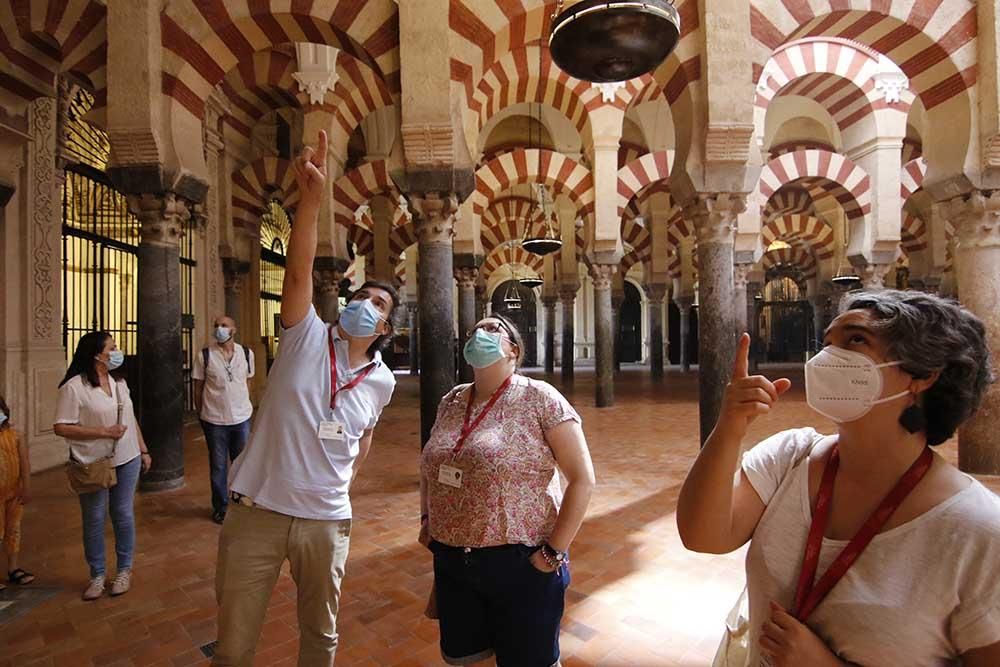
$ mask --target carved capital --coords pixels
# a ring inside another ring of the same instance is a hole
[[[451,244],[454,233],[454,214],[458,208],[457,200],[451,196],[441,197],[440,193],[434,192],[429,192],[422,195],[413,195],[410,200],[417,214],[415,223],[419,242],[423,244]]]
[[[454,270],[454,276],[460,290],[475,290],[477,286],[478,271],[472,267],[456,267]]]
[[[855,272],[861,279],[862,287],[867,290],[877,290],[885,288],[885,278],[892,268],[892,264],[867,263],[863,265],[855,266]]]
[[[644,291],[649,301],[655,304],[662,304],[668,291],[668,285],[660,283],[655,283],[644,286]]]
[[[559,300],[562,302],[564,306],[572,306],[574,302],[580,285],[559,285],[558,292]]]
[[[694,223],[698,243],[734,244],[737,221],[737,216],[746,209],[746,195],[730,193],[714,193],[710,194],[700,194],[684,208],[684,215]]]
[[[559,301],[558,296],[553,294],[546,294],[541,297],[542,305],[547,309],[554,309]]]
[[[742,263],[734,264],[734,288],[741,291],[747,289],[750,273],[753,269],[753,264]]]
[[[419,312],[419,307],[417,301],[409,301],[405,304],[409,315],[411,319],[415,319]]]
[[[343,277],[342,273],[333,269],[327,268],[314,268],[313,273],[314,289],[318,294],[338,296],[340,288],[340,282]]]
[[[184,199],[177,197],[175,193],[169,192],[161,195],[147,193],[127,196],[128,207],[131,213],[138,217],[141,227],[141,242],[158,245],[178,245],[184,233],[184,228],[191,216],[190,206]]]
[[[1000,247],[1000,191],[988,194],[981,191],[974,191],[967,195],[950,200],[947,205],[948,216],[955,228],[958,250],[981,247]]]
[[[618,266],[613,264],[592,264],[590,274],[596,291],[607,291],[611,290],[613,277],[617,271]]]
[[[694,296],[679,296],[674,298],[674,303],[680,310],[682,314],[687,313],[694,304]]]

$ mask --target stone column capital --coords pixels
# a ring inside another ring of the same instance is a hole
[[[417,314],[419,309],[419,305],[417,301],[408,301],[404,304],[409,314],[412,316]]]
[[[463,267],[455,267],[453,271],[455,279],[460,290],[475,290],[477,286],[477,281],[479,274],[478,270],[473,267],[465,266]]]
[[[617,271],[618,267],[616,264],[592,264],[590,274],[593,281],[595,290],[600,291],[611,290],[613,277]]]
[[[955,228],[959,249],[977,247],[1000,247],[1000,192],[987,193],[980,191],[974,191],[970,194],[951,199],[947,204],[947,214]]]
[[[643,287],[648,300],[654,303],[661,304],[665,298],[668,291],[668,284],[652,283]]]
[[[427,244],[451,244],[454,233],[454,215],[458,209],[458,201],[453,195],[436,192],[423,193],[411,195],[411,205],[415,212],[415,224],[419,242]]]
[[[577,292],[579,289],[579,285],[569,285],[563,284],[558,287],[559,300],[566,304],[572,304],[576,297]]]
[[[867,290],[877,290],[885,288],[885,279],[892,267],[892,264],[876,263],[859,263],[854,266],[855,273],[860,277],[862,283],[862,287]]]
[[[734,264],[734,288],[741,291],[747,289],[749,282],[749,275],[753,269],[754,264],[742,263]]]
[[[127,195],[128,210],[139,219],[141,230],[141,242],[159,245],[170,245],[179,246],[185,227],[191,216],[191,206],[186,200],[171,192],[161,194],[148,193]]]
[[[673,299],[675,304],[681,311],[683,313],[690,309],[694,303],[694,296],[678,296]]]
[[[683,208],[684,216],[693,222],[698,243],[734,244],[737,221],[737,216],[746,209],[747,195],[738,193],[700,193]]]
[[[313,269],[314,288],[319,294],[330,295],[339,295],[340,286],[340,282],[344,275],[332,269],[324,268],[322,269]]]
[[[559,296],[552,294],[546,294],[541,297],[541,301],[543,305],[546,309],[554,309],[559,301]]]

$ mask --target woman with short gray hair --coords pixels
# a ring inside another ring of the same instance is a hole
[[[750,542],[746,563],[749,606],[747,664],[794,665],[964,665],[973,667],[1000,664],[1000,499],[929,448],[947,441],[975,411],[993,378],[983,323],[957,303],[920,292],[886,290],[846,294],[839,314],[825,333],[823,350],[806,364],[806,397],[811,408],[837,423],[837,433],[825,437],[809,427],[781,432],[740,454],[747,427],[756,416],[769,413],[792,383],[786,379],[772,380],[747,374],[748,335],[743,334],[720,417],[682,488],[676,515],[681,536],[688,549],[723,554]]]

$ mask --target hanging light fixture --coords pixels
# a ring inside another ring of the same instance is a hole
[[[520,284],[531,289],[538,287],[544,284],[544,282],[541,278],[535,277],[527,277],[519,279]]]
[[[840,287],[850,289],[860,283],[860,277],[853,273],[846,273],[838,270],[837,274],[831,278],[831,282]]]
[[[508,286],[505,292],[503,301],[505,309],[509,311],[516,311],[522,309],[522,300],[518,288],[519,282],[516,269],[514,266],[514,262],[510,252],[510,248],[508,246],[508,261],[511,265],[512,280]]]
[[[537,184],[531,198],[531,205],[526,217],[524,232],[521,244],[526,251],[539,256],[543,256],[558,251],[562,246],[562,241],[557,234],[553,222],[555,218],[555,213],[547,208],[548,203],[544,195],[544,185]],[[541,138],[541,113],[539,104],[538,119],[534,124],[529,121],[529,148],[540,148]],[[544,229],[541,236],[529,236],[532,230],[532,221],[540,207],[541,207]],[[536,124],[538,126],[539,138],[536,146],[533,129]],[[529,117],[533,121],[534,108],[529,106]]]
[[[599,83],[624,81],[652,71],[677,47],[681,25],[678,11],[669,0],[580,0],[563,10],[564,0],[558,0],[548,45],[553,59],[562,70],[579,79]]]

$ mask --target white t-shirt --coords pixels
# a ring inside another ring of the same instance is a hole
[[[227,361],[221,345],[212,344],[207,347],[209,353],[208,368],[205,368],[203,351],[199,350],[195,355],[192,371],[192,379],[204,381],[203,396],[200,418],[204,421],[214,425],[225,426],[240,424],[251,418],[253,408],[250,400],[247,379],[253,377],[255,373],[254,355],[251,350],[244,351],[243,345],[235,344],[232,358]]]
[[[961,653],[1000,641],[1000,498],[973,479],[970,486],[914,519],[875,536],[863,553],[807,619],[807,623],[841,659],[861,665],[912,666],[958,665]],[[750,665],[760,664],[758,644],[762,623],[770,616],[768,601],[773,599],[788,609],[792,608],[811,518],[807,456],[821,436],[809,428],[786,431],[770,437],[743,455],[742,468],[767,507],[752,537],[746,561],[750,614]],[[821,576],[848,542],[823,538],[817,576]]]
[[[374,428],[395,387],[395,378],[376,351],[374,359],[375,368],[358,386],[337,394],[336,410],[330,410],[331,370],[327,326],[311,307],[302,322],[281,332],[278,354],[269,374],[267,386],[245,449],[232,465],[229,478],[230,488],[268,509],[295,517],[325,520],[338,520],[352,517],[348,491],[361,437],[366,430]],[[340,338],[334,325],[338,378],[341,387],[354,379],[365,368],[349,369],[348,340]],[[318,429],[322,421],[336,421],[343,425],[343,440],[320,439]]]
[[[100,386],[91,386],[81,374],[72,378],[60,387],[55,420],[55,424],[71,424],[87,427],[113,426],[118,423],[118,396],[122,401],[122,422],[126,427],[126,431],[118,441],[112,465],[117,466],[128,462],[141,454],[137,436],[138,428],[129,389],[125,381],[111,382],[112,396],[108,395]],[[116,445],[110,437],[100,439],[79,441],[66,439],[73,457],[81,463],[91,463],[108,456]]]

